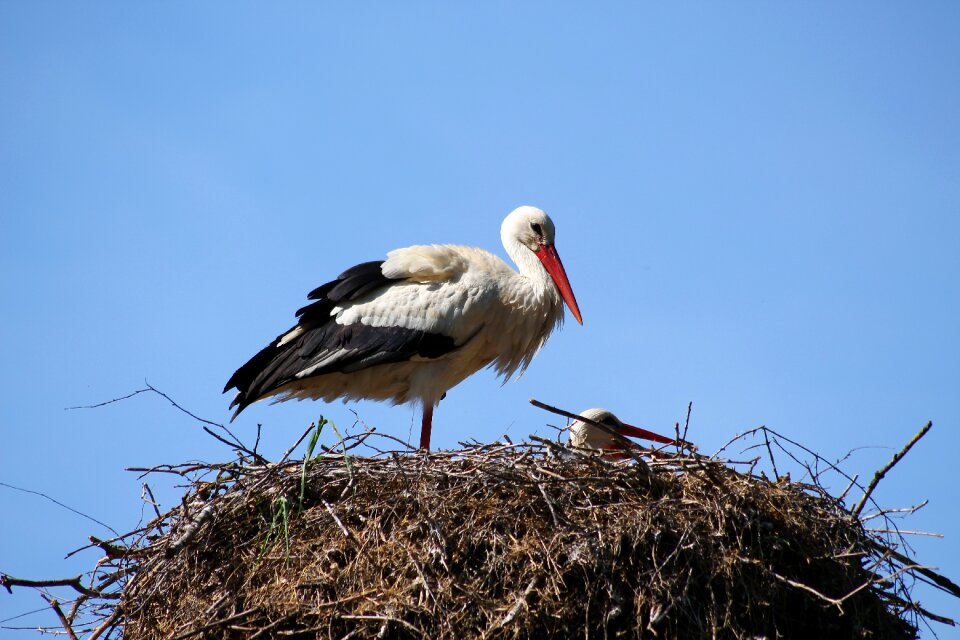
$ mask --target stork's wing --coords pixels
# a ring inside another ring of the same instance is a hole
[[[391,252],[385,262],[367,262],[348,269],[336,279],[312,291],[308,297],[316,301],[298,311],[299,323],[277,338],[233,374],[224,391],[234,387],[239,391],[231,406],[237,406],[236,415],[251,403],[271,394],[290,382],[333,372],[348,373],[379,364],[400,362],[415,358],[438,358],[456,349],[462,342],[456,332],[450,330],[459,300],[452,289],[440,294],[435,290],[445,282],[459,277],[468,265],[457,252],[443,246],[416,246]]]
[[[421,283],[436,282],[454,279],[464,273],[468,268],[468,263],[459,247],[448,245],[417,245],[388,252],[388,259],[383,263],[382,271],[385,278],[402,278]]]

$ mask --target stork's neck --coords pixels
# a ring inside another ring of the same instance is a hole
[[[555,290],[552,280],[542,263],[532,251],[520,242],[512,239],[505,239],[503,243],[507,253],[516,265],[521,276],[540,288],[548,287]]]

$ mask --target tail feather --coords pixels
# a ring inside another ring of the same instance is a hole
[[[231,376],[224,389],[224,393],[235,387],[238,392],[230,404],[230,408],[236,407],[232,420],[249,405],[271,394],[293,379],[310,349],[305,350],[304,335],[310,333],[313,341],[321,343],[328,337],[325,329],[331,321],[331,315],[335,305],[356,300],[390,284],[391,280],[382,274],[382,261],[373,261],[357,265],[345,271],[335,280],[327,283],[311,292],[307,298],[316,301],[297,311],[298,324],[277,338],[254,356]],[[340,339],[339,333],[331,332],[330,340]],[[296,335],[290,333],[298,328],[302,331]]]
[[[229,405],[230,409],[237,407],[231,418],[231,423],[248,406],[265,395],[266,390],[258,388],[257,382],[265,371],[271,369],[271,365],[290,345],[280,346],[282,335],[260,351],[234,373],[224,387],[223,394],[233,388],[237,388],[237,393]]]

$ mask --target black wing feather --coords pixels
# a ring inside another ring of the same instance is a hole
[[[378,287],[389,284],[392,280],[383,275],[382,270],[383,261],[370,261],[354,266],[340,274],[337,279],[319,287],[308,294],[308,299],[315,300],[325,298],[334,303],[349,300],[353,300]]]
[[[223,391],[235,388],[239,391],[230,407],[237,407],[234,418],[248,405],[270,394],[285,385],[298,379],[297,374],[325,355],[344,350],[335,360],[312,372],[310,377],[336,372],[348,373],[381,364],[402,362],[414,357],[437,358],[457,348],[453,338],[446,335],[399,327],[373,327],[361,324],[339,325],[332,320],[331,311],[339,304],[355,300],[396,281],[382,276],[382,262],[374,261],[360,264],[345,271],[335,280],[313,290],[308,297],[317,301],[297,311],[298,325],[303,330],[299,336],[280,345],[283,338],[289,331],[279,336],[234,373]]]

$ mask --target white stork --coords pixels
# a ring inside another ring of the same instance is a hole
[[[570,433],[569,440],[571,445],[577,448],[605,452],[603,456],[614,459],[625,459],[631,457],[623,451],[627,448],[622,441],[614,437],[610,432],[581,420],[577,420],[569,428]],[[579,415],[589,420],[605,425],[621,436],[639,438],[665,444],[675,444],[676,440],[647,430],[624,423],[608,410],[600,408],[592,408],[582,411]]]
[[[251,403],[274,395],[277,402],[292,399],[374,399],[398,403],[419,402],[423,408],[420,448],[429,449],[433,410],[448,390],[487,365],[506,379],[525,370],[553,330],[563,322],[563,301],[581,325],[582,317],[554,243],[555,227],[549,216],[537,207],[521,206],[509,214],[501,225],[501,239],[506,251],[519,268],[519,274],[498,257],[482,249],[455,245],[417,245],[388,252],[386,260],[360,263],[308,295],[314,302],[297,311],[298,324],[279,336],[234,373],[225,388],[239,391],[229,407],[236,407],[233,419]]]

